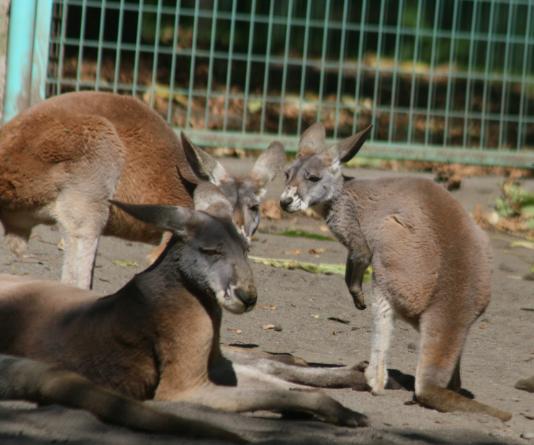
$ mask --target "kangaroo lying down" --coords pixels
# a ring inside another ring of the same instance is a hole
[[[315,123],[303,133],[299,145],[298,158],[286,169],[286,186],[281,198],[281,207],[291,213],[313,206],[322,214],[331,231],[348,250],[345,280],[357,308],[365,309],[365,300],[362,288],[363,275],[369,264],[373,267],[372,281],[374,328],[370,361],[364,375],[374,394],[382,392],[388,379],[386,361],[395,318],[402,318],[420,331],[421,336],[415,384],[415,396],[421,404],[443,411],[461,410],[486,413],[504,420],[510,419],[510,414],[466,398],[456,392],[460,387],[460,359],[469,328],[484,311],[490,301],[490,248],[487,238],[450,194],[440,186],[428,180],[399,178],[360,180],[343,176],[340,164],[349,160],[358,152],[370,131],[371,126],[331,147],[326,146],[324,126]]]
[[[92,292],[55,283],[0,274],[0,353],[26,357],[57,365],[86,377],[93,382],[139,400],[152,399],[194,402],[223,410],[236,412],[264,410],[307,412],[325,421],[341,425],[355,426],[366,424],[366,417],[348,409],[319,391],[301,387],[262,372],[251,366],[232,363],[224,357],[219,348],[219,333],[223,308],[238,314],[252,309],[256,302],[256,292],[251,269],[246,257],[248,245],[231,220],[232,206],[217,188],[209,184],[200,184],[195,191],[196,210],[171,206],[114,204],[124,211],[145,222],[173,232],[173,236],[157,261],[145,271],[137,275],[115,294],[100,298]]]
[[[283,166],[285,157],[282,145],[275,142],[259,158],[249,174],[238,178],[232,176],[222,166],[183,135],[179,138],[158,114],[136,98],[101,92],[75,92],[51,98],[27,109],[0,129],[0,223],[4,226],[6,243],[17,256],[24,252],[33,227],[39,224],[59,224],[65,240],[65,250],[61,278],[62,282],[84,288],[91,287],[94,262],[100,234],[131,240],[158,244],[163,230],[153,225],[147,225],[110,206],[108,200],[112,198],[122,201],[165,204],[189,207],[193,204],[189,188],[201,180],[210,180],[221,188],[232,205],[234,223],[249,240],[259,224],[259,203],[267,184]],[[162,247],[155,255],[159,255],[169,237],[165,237]]]
[[[158,411],[144,404],[98,386],[78,374],[47,364],[29,359],[0,354],[0,400],[26,400],[44,404],[58,404],[73,408],[79,408],[90,412],[106,422],[136,430],[154,433],[173,434],[183,436],[243,442],[240,437],[208,422],[189,418],[181,418],[175,415]]]

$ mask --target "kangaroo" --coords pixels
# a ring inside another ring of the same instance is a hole
[[[374,318],[374,329],[370,358],[365,377],[374,394],[383,392],[388,379],[386,360],[395,317],[403,319],[420,331],[421,335],[415,382],[415,398],[423,405],[442,411],[462,410],[485,413],[507,421],[511,414],[463,397],[455,391],[460,389],[460,359],[469,328],[484,311],[490,301],[490,249],[487,237],[451,195],[440,186],[426,179],[412,178],[397,178],[360,180],[343,176],[340,165],[356,155],[370,132],[371,126],[331,146],[326,146],[324,126],[316,122],[303,133],[299,142],[297,159],[286,169],[286,185],[279,201],[283,209],[291,213],[313,206],[324,218],[331,231],[348,250],[345,280],[357,309],[365,309],[366,305],[362,285],[363,273],[372,264],[372,286]]]
[[[62,282],[90,289],[99,236],[103,234],[131,240],[157,244],[163,235],[160,229],[137,220],[109,205],[108,199],[112,198],[126,202],[154,203],[192,207],[191,193],[201,177],[212,181],[221,187],[233,205],[234,222],[249,240],[259,224],[259,203],[267,184],[284,165],[285,157],[282,145],[274,142],[259,158],[249,174],[242,178],[234,178],[214,159],[193,144],[182,132],[180,139],[160,116],[136,98],[101,92],[74,92],[51,98],[31,107],[0,128],[0,221],[4,228],[6,241],[11,251],[20,256],[24,253],[32,228],[38,224],[59,224],[65,240],[65,250],[61,278]],[[159,255],[170,236],[166,235],[161,246],[152,257]]]
[[[25,357],[53,364],[82,375],[97,384],[138,400],[150,399],[191,402],[233,412],[264,410],[306,412],[328,422],[349,426],[366,425],[366,416],[350,410],[319,391],[297,386],[257,370],[250,366],[233,363],[224,357],[219,346],[219,335],[223,308],[235,313],[242,313],[253,309],[257,297],[251,269],[246,256],[248,245],[232,222],[232,205],[215,186],[208,183],[197,186],[194,195],[196,210],[183,207],[155,205],[134,205],[114,201],[115,206],[148,224],[155,224],[162,230],[172,231],[173,235],[162,254],[152,266],[136,276],[114,294],[100,298],[90,291],[55,283],[0,274],[0,353]]]
[[[90,412],[106,422],[140,431],[170,434],[200,438],[207,438],[237,442],[245,442],[237,435],[205,421],[179,417],[169,413],[161,412],[144,404],[98,386],[78,374],[47,364],[30,359],[0,354],[0,400],[27,400],[41,404],[58,404],[73,408],[79,408]]]
[[[521,379],[517,381],[514,387],[517,389],[520,389],[529,392],[534,393],[534,375],[528,378],[522,379]]]

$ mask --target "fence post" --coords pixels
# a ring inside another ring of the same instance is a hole
[[[49,56],[50,36],[51,22],[52,18],[53,0],[37,0],[34,32],[33,45],[33,55],[31,79],[31,88],[30,105],[45,99],[46,93],[46,84],[48,61]]]
[[[9,17],[8,13],[10,0],[0,0],[0,121],[1,121],[3,109],[3,102],[4,92],[6,73],[6,63],[7,45],[8,25]]]

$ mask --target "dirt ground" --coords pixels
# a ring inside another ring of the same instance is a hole
[[[472,329],[462,361],[463,386],[474,394],[476,399],[512,412],[514,417],[506,423],[480,415],[457,413],[445,414],[405,403],[412,400],[412,393],[405,390],[390,390],[381,396],[344,389],[328,390],[331,395],[351,408],[369,415],[372,425],[366,428],[352,429],[335,427],[308,420],[286,420],[202,412],[207,416],[242,433],[250,439],[264,443],[324,444],[441,444],[468,443],[482,445],[506,443],[534,443],[534,394],[513,389],[517,380],[534,374],[534,283],[523,278],[534,264],[534,250],[510,246],[514,238],[503,234],[491,233],[494,256],[493,298],[489,308]],[[260,299],[255,310],[244,315],[225,314],[222,332],[223,344],[244,344],[259,350],[292,353],[312,362],[324,364],[351,364],[369,358],[372,313],[355,309],[341,276],[312,274],[304,271],[278,269],[254,263],[253,267]],[[86,413],[54,406],[40,408],[28,403],[2,402],[0,406],[0,444],[34,444],[57,443],[80,444],[141,444],[194,443],[181,438],[140,434],[105,425]],[[301,216],[291,217],[278,221],[263,220],[250,253],[255,256],[294,259],[316,262],[344,263],[346,250],[337,242],[285,237],[275,234],[286,228],[304,229],[327,235],[322,222]],[[105,237],[101,243],[97,260],[95,288],[103,294],[116,290],[145,265],[145,257],[152,247]],[[56,228],[39,227],[30,241],[30,256],[17,261],[1,244],[0,251],[0,271],[55,279],[59,277],[62,255],[58,247],[60,235]],[[398,322],[395,332],[389,367],[409,376],[414,376],[419,336],[409,325]],[[461,189],[453,194],[470,212],[477,203],[490,207],[499,192],[500,177],[478,177],[463,180]],[[222,161],[232,172],[247,172],[252,160],[226,159]],[[400,174],[368,170],[347,170],[352,176],[369,177]],[[279,178],[268,192],[268,197],[278,197],[282,186]],[[268,324],[277,325],[281,330],[263,329]],[[534,189],[534,180],[524,182],[529,189]]]

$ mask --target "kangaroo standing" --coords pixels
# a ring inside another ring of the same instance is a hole
[[[162,230],[137,220],[109,205],[110,197],[125,202],[156,203],[191,207],[191,189],[202,179],[211,180],[225,192],[233,207],[233,220],[249,240],[259,224],[259,202],[266,185],[283,166],[285,159],[282,145],[274,142],[259,158],[249,175],[235,179],[216,161],[192,143],[182,134],[180,139],[160,116],[136,98],[101,92],[75,92],[51,98],[28,109],[0,128],[0,221],[4,227],[6,240],[11,250],[20,256],[24,251],[33,227],[39,224],[59,224],[65,239],[65,251],[61,278],[64,283],[84,288],[91,287],[93,267],[100,234],[156,244],[161,240]]]
[[[386,359],[395,317],[402,318],[420,331],[421,336],[415,384],[415,396],[421,404],[443,411],[461,410],[487,413],[503,420],[510,419],[510,414],[466,398],[454,391],[460,389],[460,359],[469,328],[484,311],[490,301],[490,249],[487,237],[452,196],[440,186],[428,180],[415,178],[397,178],[370,180],[359,180],[343,176],[340,164],[349,160],[357,153],[370,132],[371,126],[331,147],[326,146],[324,126],[317,123],[308,128],[301,137],[297,159],[286,169],[286,186],[281,198],[281,207],[292,213],[312,206],[321,213],[330,229],[348,251],[345,280],[357,308],[366,308],[362,286],[363,274],[370,264],[373,269],[372,283],[374,326],[370,360],[364,375],[374,394],[383,392],[387,381]]]

